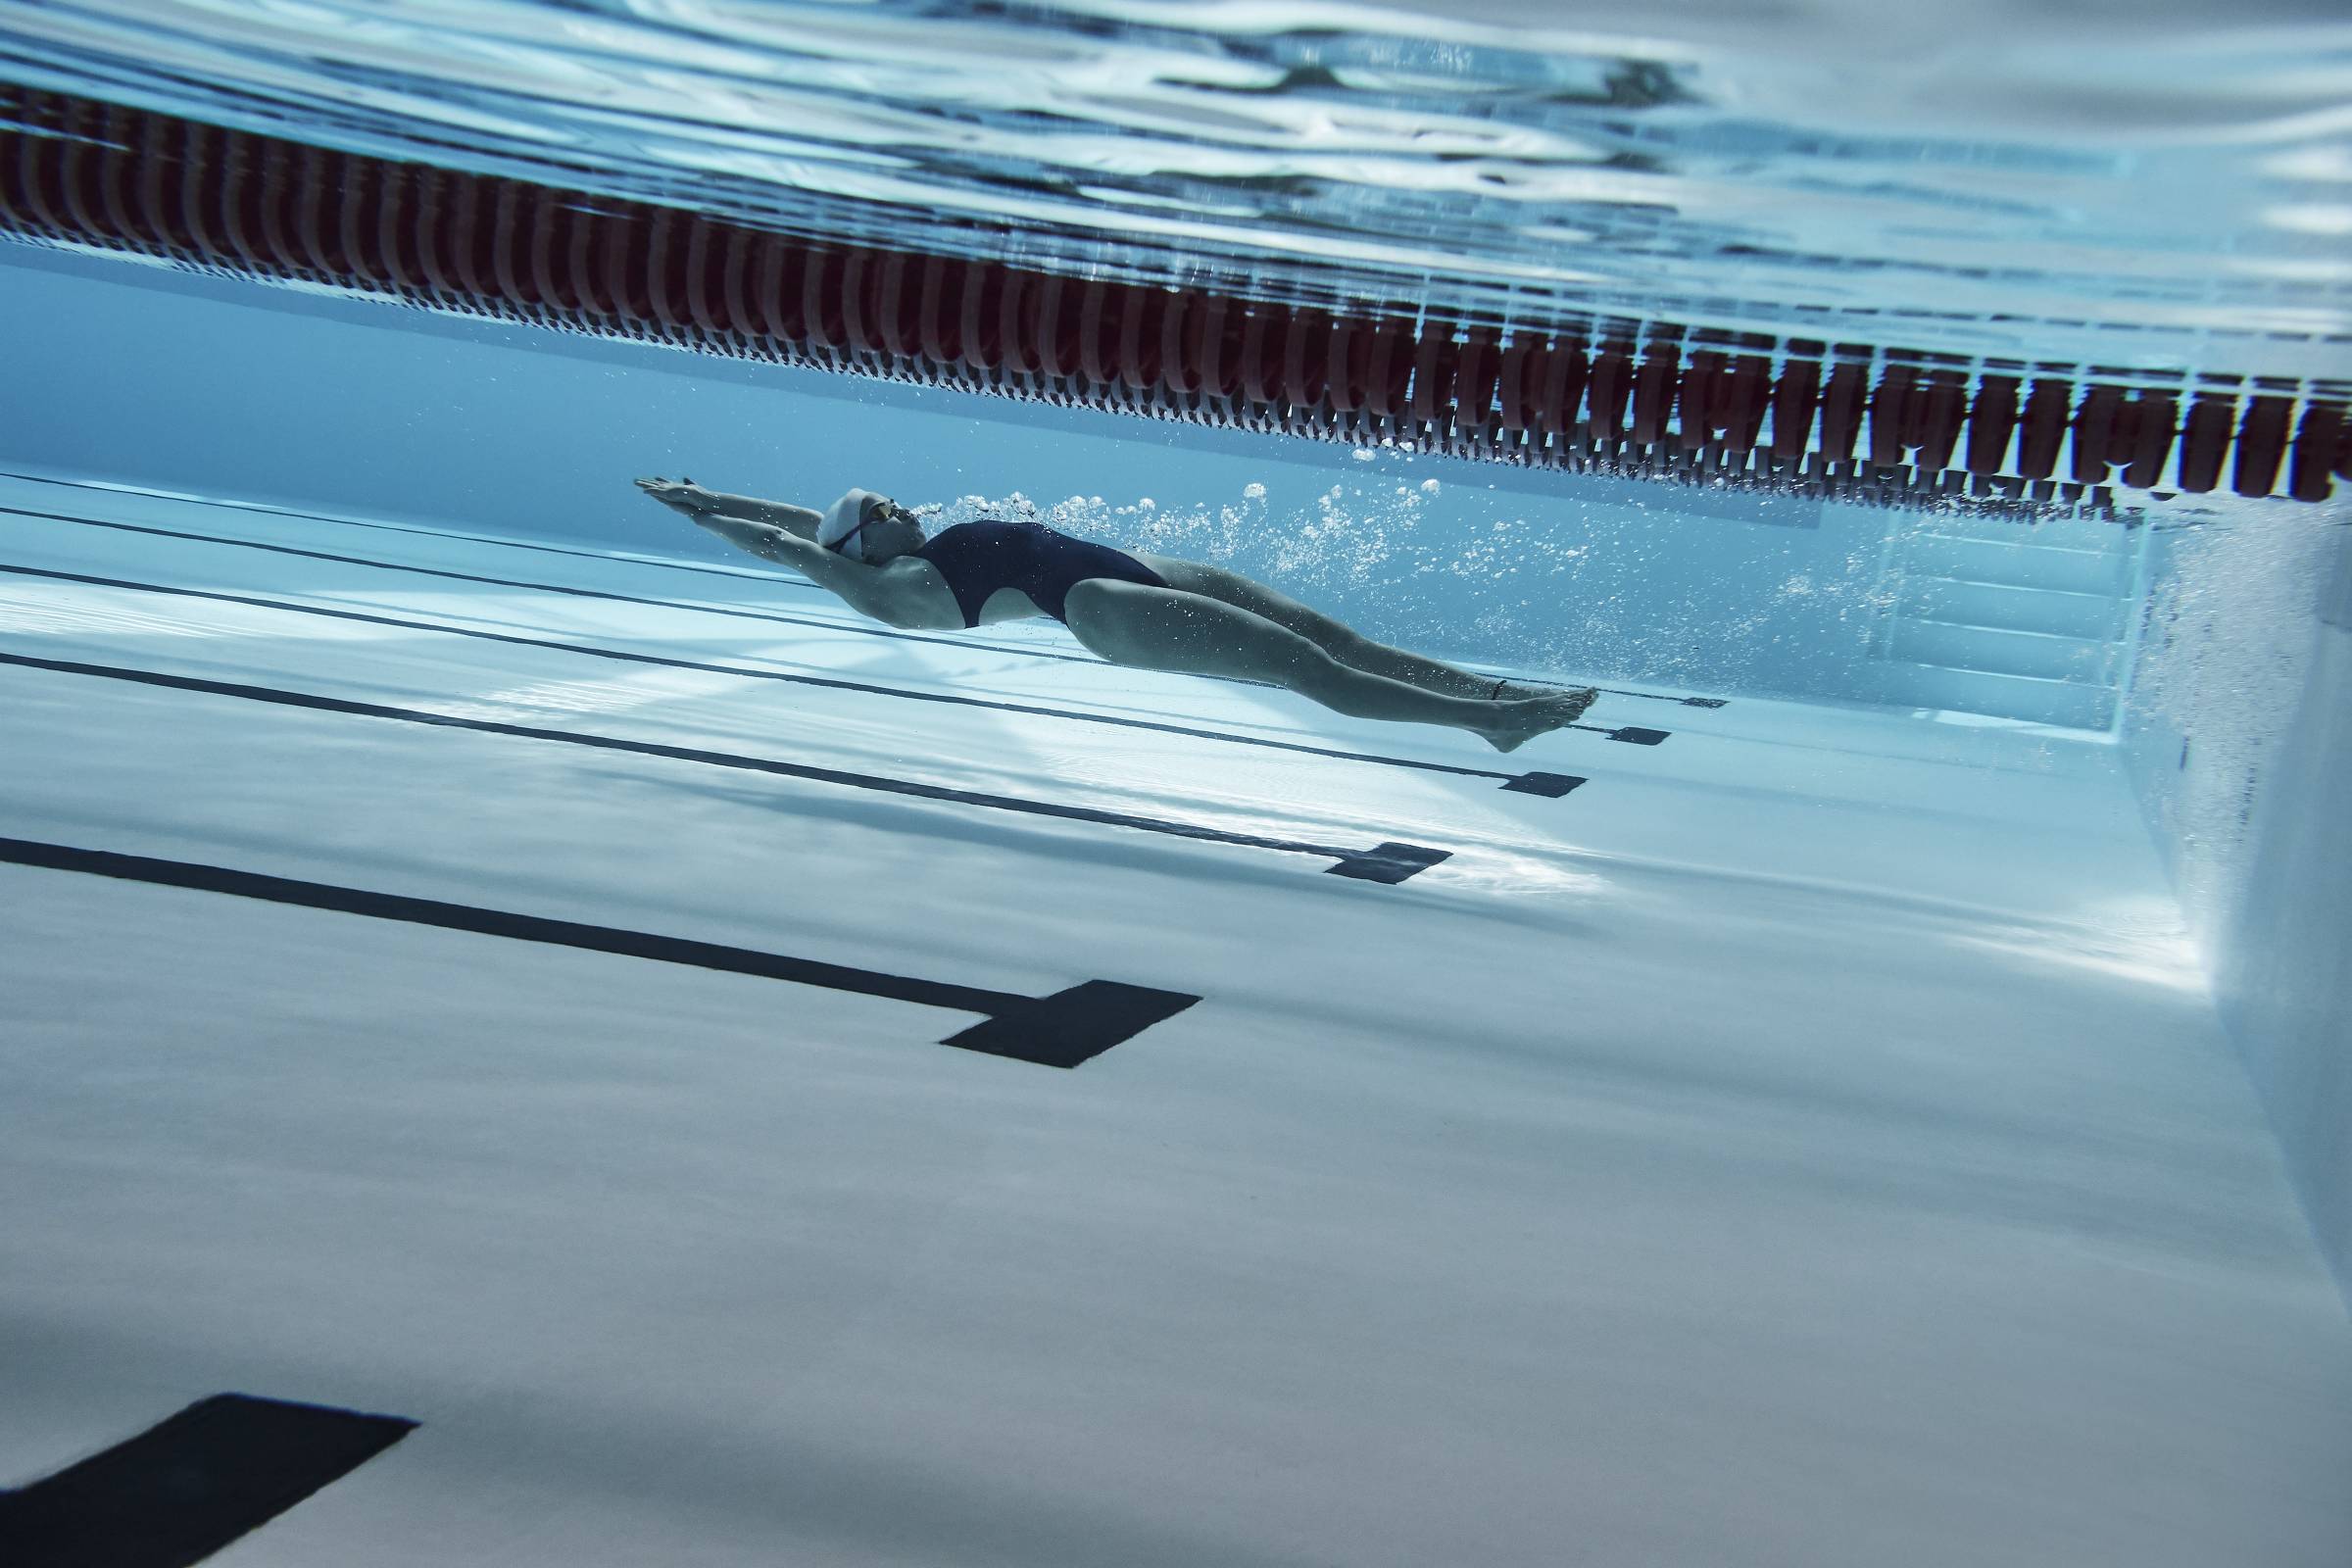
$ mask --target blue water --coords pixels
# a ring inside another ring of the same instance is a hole
[[[2226,496],[2035,523],[1638,482],[1125,418],[557,332],[47,244],[0,245],[0,1562],[23,1488],[222,1390],[401,1417],[414,1432],[228,1547],[238,1563],[1243,1568],[1804,1563],[1809,1568],[2337,1568],[2351,1558],[2352,949],[2352,513]],[[1842,0],[1630,6],[1102,0],[1054,5],[0,0],[0,78],[875,242],[1258,293],[1533,318],[1592,310],[1883,345],[2285,377],[2344,375],[2352,275],[2352,28],[2336,4],[1992,4],[1917,14]],[[947,521],[1006,514],[1249,572],[1382,639],[1509,673],[1604,688],[1586,722],[1501,756],[1465,731],[1341,717],[1284,689],[1110,664],[1045,620],[934,636],[881,626],[644,500],[643,472],[819,506],[855,484]],[[1108,983],[1188,1000],[1071,1070],[963,1034]],[[1327,875],[1386,852],[1404,881]]]
[[[1525,0],[1471,5],[1093,1],[1042,5],[692,3],[688,0],[230,4],[176,0],[0,4],[0,66],[10,77],[361,150],[414,156],[917,250],[970,253],[1292,298],[1437,304],[1515,320],[1571,308],[1947,351],[2276,375],[2341,374],[2352,305],[2352,22],[2326,0],[2232,5],[1997,2],[1956,14],[1838,0],[1759,8],[1713,1],[1659,14]]]

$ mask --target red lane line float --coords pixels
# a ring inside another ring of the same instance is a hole
[[[2072,471],[2077,482],[2095,484],[2105,480],[2109,464],[2109,442],[2114,433],[2117,409],[2123,399],[2121,390],[2111,386],[2094,386],[2086,391],[2075,416]]]
[[[1327,342],[1325,394],[1329,407],[1342,416],[1352,415],[1362,407],[1365,366],[1369,355],[1364,325],[1351,318],[1340,317],[1333,320]]]
[[[1193,340],[1198,346],[1195,359],[1200,368],[1200,386],[1204,395],[1219,400],[1233,399],[1241,389],[1240,363],[1242,310],[1222,297],[1212,297],[1194,318]]]
[[[2293,444],[2289,488],[2294,499],[2309,502],[2326,501],[2331,493],[2330,457],[2344,442],[2345,422],[2342,406],[2317,402],[2306,409]]]
[[[306,146],[301,150],[300,196],[295,217],[296,229],[314,276],[323,279],[347,278],[350,270],[336,238],[340,225],[330,214],[330,202],[339,216],[340,195],[336,156],[323,149]],[[161,183],[156,174],[157,166],[151,161],[145,165],[139,197],[147,221],[161,244],[170,245],[171,220],[163,207]]]
[[[611,320],[622,318],[612,297],[601,290],[598,270],[599,236],[606,225],[602,215],[576,202],[556,201],[534,192],[533,203],[539,218],[553,233],[553,280],[558,292],[554,298],[568,302],[573,309]]]
[[[1950,467],[1966,412],[1966,392],[1961,379],[1947,371],[1934,371],[1925,379],[1915,400],[1918,411],[1918,464],[1923,472],[1938,473]]]
[[[276,270],[296,278],[309,278],[313,272],[299,238],[296,222],[296,208],[299,196],[295,158],[291,149],[273,142],[261,154],[256,181],[262,193],[259,211],[259,242]],[[457,208],[456,221],[462,258],[475,229],[472,211],[484,187],[474,182],[464,182],[466,203]],[[461,291],[479,299],[496,295],[495,278],[466,271],[460,276]],[[105,183],[105,198],[110,212],[116,212],[128,162],[116,159]]]
[[[725,235],[697,218],[690,219],[683,262],[686,312],[695,328],[714,336],[731,336],[734,330],[726,313],[724,273],[727,248]]]
[[[1820,366],[1811,360],[1797,360],[1787,366],[1771,394],[1773,436],[1771,451],[1776,460],[1793,463],[1801,460],[1810,448],[1815,410],[1819,399]]]
[[[2000,506],[2112,506],[2111,484],[2214,489],[2228,464],[2237,493],[2324,500],[2352,468],[2352,439],[2340,385],[2267,381],[2260,392],[2160,385],[2150,371],[2109,372],[1987,363],[1981,370],[1886,347],[1716,335],[1667,322],[1520,322],[1508,332],[1428,312],[1350,302],[1293,306],[1223,291],[1080,279],[994,263],[806,242],[721,218],[463,172],[351,155],[66,95],[15,89],[16,122],[0,125],[0,231],[127,250],[261,278],[292,277],[389,295],[415,304],[1028,398],[1354,441],[1381,439],[1526,465],[1941,505],[1960,493]],[[1867,469],[1853,461],[1867,427]]]
[[[1058,381],[1078,372],[1079,312],[1082,285],[1076,280],[1050,274],[1040,290],[1035,341],[1040,371]]]
[[[158,249],[157,238],[138,210],[133,191],[141,163],[134,151],[110,152],[105,160],[102,196],[107,224],[97,232],[118,234],[127,247],[151,255]],[[107,109],[103,136],[112,148],[133,149],[150,128],[132,112],[111,104]],[[291,148],[285,143],[272,140],[266,145],[265,165],[282,169],[291,159]],[[283,260],[289,253],[288,247],[272,234],[272,250]],[[0,202],[4,202],[8,181],[0,179]]]
[[[1695,451],[1705,446],[1713,435],[1714,416],[1710,408],[1723,356],[1712,351],[1700,350],[1692,355],[1690,364],[1682,375],[1678,401],[1677,444],[1686,451]]]
[[[1913,372],[1909,367],[1899,365],[1887,367],[1871,397],[1869,408],[1869,460],[1876,466],[1899,466],[1904,463],[1906,447],[1903,428],[1906,415],[1905,405],[1911,392]]]
[[[1116,330],[1117,316],[1113,308],[1113,291],[1124,292],[1120,286],[1090,279],[1081,290],[1079,317],[1079,368],[1087,379],[1099,387],[1108,387],[1115,381]]]
[[[1413,419],[1434,429],[1450,410],[1454,359],[1451,328],[1447,325],[1425,323],[1416,337],[1408,411]]]
[[[688,237],[681,232],[686,218],[671,208],[657,208],[644,231],[641,297],[644,301],[644,319],[662,330],[662,336],[674,340],[679,330],[693,326],[685,296],[684,255]]]
[[[1306,308],[1291,312],[1284,339],[1281,386],[1283,397],[1294,410],[1310,410],[1322,401],[1330,345],[1330,319],[1322,311]]]
[[[1020,375],[1028,375],[1040,369],[1038,339],[1038,301],[1044,278],[1024,270],[1006,270],[1000,289],[997,311],[999,340],[1002,344],[1004,368]]]
[[[1483,444],[1483,434],[1494,416],[1494,407],[1500,361],[1494,330],[1480,325],[1469,329],[1457,353],[1453,391],[1454,399],[1453,425]]]
[[[1538,427],[1544,432],[1548,450],[1556,456],[1565,456],[1572,445],[1582,447],[1576,438],[1589,370],[1587,355],[1581,342],[1557,341],[1548,348],[1534,410]]]
[[[801,294],[803,309],[801,337],[822,349],[838,351],[849,347],[847,320],[844,312],[842,281],[847,260],[842,253],[828,248],[808,252]]]
[[[1174,292],[1165,295],[1160,315],[1158,362],[1161,383],[1167,392],[1182,399],[1198,392],[1202,384],[1202,333],[1205,318],[1205,302],[1196,295]]]
[[[22,233],[42,238],[72,238],[77,227],[62,202],[53,206],[50,186],[58,174],[59,158],[50,136],[20,132],[11,128],[8,133],[15,144],[6,178],[0,178],[0,213]],[[29,127],[43,131],[55,128],[58,113],[41,94],[26,93],[23,101],[22,116]]]
[[[1740,454],[1751,453],[1760,444],[1763,425],[1771,406],[1768,361],[1752,356],[1741,356],[1733,364],[1724,382],[1725,393],[1723,401],[1724,421],[1721,428],[1731,449]]]
[[[228,248],[212,221],[212,192],[217,174],[212,159],[212,141],[224,131],[216,131],[208,124],[191,124],[178,146],[178,237],[197,254],[218,254]],[[343,220],[343,253],[358,261],[361,249],[353,240],[353,232],[371,227],[366,197],[346,201],[346,217]],[[347,175],[381,182],[379,172],[362,168]],[[371,272],[363,265],[363,272],[375,284],[383,283],[383,272]],[[74,228],[70,220],[63,228]]]
[[[752,274],[758,260],[758,236],[730,225],[719,231],[722,254],[718,263],[717,309],[727,331],[748,353],[760,342],[760,334],[750,292]]]
[[[379,186],[379,210],[375,225],[387,277],[403,292],[430,296],[431,285],[424,260],[424,247],[416,230],[418,207],[423,197],[423,185],[402,170],[400,176],[386,179]]]
[[[962,292],[964,262],[936,255],[924,259],[919,292],[917,343],[922,354],[937,365],[949,365],[960,360],[962,351]]]
[[[1118,352],[1118,378],[1127,388],[1137,393],[1152,393],[1158,390],[1161,341],[1165,326],[1166,292],[1152,288],[1138,287],[1127,289],[1119,321]]]
[[[2135,488],[2152,489],[2160,484],[2164,467],[2175,441],[2178,404],[2169,394],[2140,392],[2134,400],[2135,413],[2129,463],[2123,482]]]
[[[2285,450],[2293,400],[2282,396],[2259,395],[2249,401],[2238,433],[2231,486],[2238,495],[2249,497],[2268,496],[2275,488]]]
[[[881,318],[877,308],[881,268],[874,254],[860,247],[849,247],[842,254],[839,271],[829,282],[837,292],[843,347],[864,355],[886,355],[888,351],[881,334]]]
[[[2047,480],[2053,471],[2067,428],[2071,389],[2067,383],[2037,377],[2030,389],[2020,421],[2018,472],[2030,480]]]
[[[1416,345],[1407,327],[1394,319],[1383,319],[1374,329],[1367,363],[1362,407],[1384,434],[1394,435],[1407,404]]]
[[[558,251],[559,225],[551,221],[523,221],[522,213],[541,204],[539,193],[515,182],[499,183],[495,213],[487,226],[494,272],[500,287],[500,296],[520,306],[526,314],[543,305],[568,311],[576,308],[578,302],[564,295],[558,275],[562,259]],[[517,252],[517,242],[527,243],[527,252]]]
[[[1854,361],[1841,361],[1834,366],[1821,399],[1819,453],[1827,463],[1841,465],[1851,463],[1854,442],[1858,434],[1868,381],[1867,367]]]
[[[1263,407],[1281,400],[1281,345],[1288,328],[1289,312],[1279,305],[1253,304],[1248,307],[1242,331],[1239,369],[1241,394],[1252,405]]]
[[[416,172],[410,220],[411,247],[420,268],[423,289],[435,305],[458,305],[465,291],[457,276],[456,256],[460,242],[454,218],[447,210],[460,196],[440,178],[438,170],[420,169]],[[236,205],[226,209],[232,232],[245,226]]]
[[[72,139],[63,152],[58,180],[73,231],[94,233],[119,242],[126,236],[115,233],[108,219],[102,190],[104,167],[116,161],[116,155],[91,145],[91,140],[103,137],[101,106],[75,101],[67,109],[66,131]],[[242,240],[242,236],[232,228],[232,239]],[[258,252],[250,253],[255,262],[263,259]]]
[[[144,134],[136,205],[157,251],[178,255],[186,248],[178,212],[180,184],[169,177],[172,172],[180,167],[179,140],[170,121],[150,120]],[[309,170],[315,181],[321,167],[331,167],[341,161],[322,150],[311,149],[317,155],[310,161]],[[323,212],[327,196],[317,182],[311,188],[315,212]],[[331,271],[338,276],[344,271],[341,253],[336,251]],[[35,182],[27,186],[26,194],[37,198],[39,185]]]
[[[1502,350],[1497,374],[1499,426],[1505,432],[1522,432],[1535,426],[1543,374],[1548,368],[1549,352],[1543,339],[1519,331]]]
[[[1680,349],[1671,343],[1653,344],[1643,357],[1633,385],[1633,439],[1639,446],[1651,447],[1661,440],[1671,414],[1680,366]]]
[[[1002,269],[967,263],[961,266],[962,283],[958,321],[962,366],[978,374],[996,370],[1004,361],[1002,295],[1007,276]]]
[[[2218,484],[2231,430],[2236,399],[2201,393],[2192,400],[2182,432],[2179,478],[2180,489],[2193,493],[2209,493]]]
[[[1601,444],[1612,450],[1623,437],[1626,410],[1632,394],[1633,362],[1631,345],[1612,341],[1593,352],[1590,367],[1588,402],[1582,427],[1588,443]]]

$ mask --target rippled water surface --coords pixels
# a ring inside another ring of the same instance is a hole
[[[1671,14],[1516,0],[1467,6],[1081,0],[1050,5],[787,4],[732,0],[0,0],[0,75],[371,152],[417,156],[916,249],[972,252],[1291,297],[1428,302],[1520,318],[1590,309],[1930,348],[2288,374],[2344,374],[2352,317],[2352,17],[2314,0],[2057,6],[2011,0],[1911,12],[1854,1],[1676,5]]]

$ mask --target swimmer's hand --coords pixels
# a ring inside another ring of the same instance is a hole
[[[674,481],[657,476],[636,478],[633,482],[651,498],[690,517],[716,510],[716,498],[713,493],[688,479]]]

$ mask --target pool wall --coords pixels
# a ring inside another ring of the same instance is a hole
[[[2132,774],[2152,830],[2208,958],[2218,1005],[2265,1102],[2320,1245],[2352,1301],[2352,819],[2343,808],[2352,771],[2352,512],[2341,499],[2310,513],[2264,505],[2218,508],[2156,534],[2146,631],[2124,737]]]

